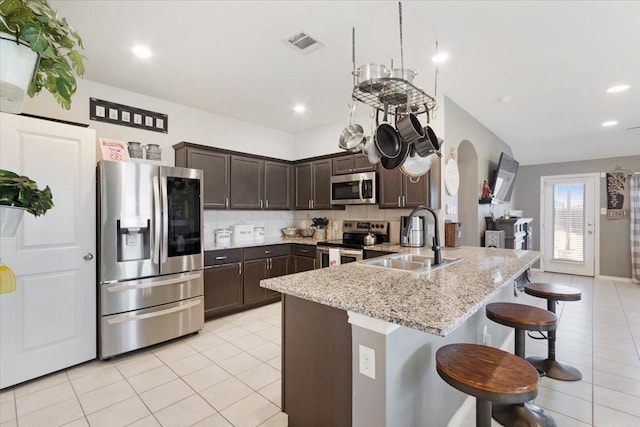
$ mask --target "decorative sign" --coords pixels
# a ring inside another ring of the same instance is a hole
[[[627,173],[620,171],[612,171],[606,173],[607,194],[607,219],[618,219],[629,218],[630,213],[629,206],[629,189],[627,181]]]
[[[141,109],[111,102],[94,98],[90,98],[90,119],[124,126],[164,133],[168,133],[168,115]]]
[[[103,157],[104,160],[117,161],[126,162],[130,160],[127,144],[123,142],[105,139],[106,138],[99,138]]]

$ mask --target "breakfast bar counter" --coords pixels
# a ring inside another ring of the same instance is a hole
[[[322,427],[384,427],[445,426],[463,403],[465,396],[442,381],[437,375],[435,367],[435,351],[444,345],[455,342],[484,343],[500,346],[508,337],[510,330],[485,319],[483,307],[490,302],[515,300],[515,281],[542,256],[537,251],[518,251],[492,248],[463,247],[442,249],[443,259],[460,258],[457,262],[438,268],[409,271],[371,265],[369,260],[263,280],[260,286],[282,293],[282,410],[289,415],[289,426]],[[386,252],[403,252],[416,255],[433,255],[428,248],[405,248],[395,245],[386,244],[366,248]]]

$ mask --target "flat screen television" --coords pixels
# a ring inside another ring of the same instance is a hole
[[[519,165],[519,163],[510,156],[504,152],[502,152],[499,159],[498,166],[494,173],[493,180],[490,186],[493,194],[493,199],[497,201],[510,201]]]

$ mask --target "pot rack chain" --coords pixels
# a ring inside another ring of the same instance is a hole
[[[356,85],[355,50],[355,26],[352,30],[352,60],[354,80],[352,99],[370,106],[379,111],[384,111],[387,105],[395,109],[399,118],[409,113],[418,114],[426,113],[429,121],[429,113],[437,109],[435,98],[429,95],[422,89],[402,78],[390,77],[385,77]],[[398,1],[401,68],[402,76],[404,76],[404,63],[402,17],[402,3]]]

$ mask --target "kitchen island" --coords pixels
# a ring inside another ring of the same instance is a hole
[[[485,248],[464,247],[443,249],[443,258],[462,258],[459,262],[431,272],[411,272],[354,263],[261,281],[261,286],[283,293],[283,411],[288,413],[290,426],[445,426],[466,397],[445,384],[437,375],[435,368],[435,353],[438,348],[452,342],[483,342],[485,325],[494,345],[500,346],[508,334],[508,330],[485,319],[483,307],[489,302],[514,300],[514,280],[540,258],[540,252]],[[365,374],[361,374],[360,354],[363,346],[373,351],[375,356],[366,360]],[[430,249],[396,249],[416,254],[431,254]]]

